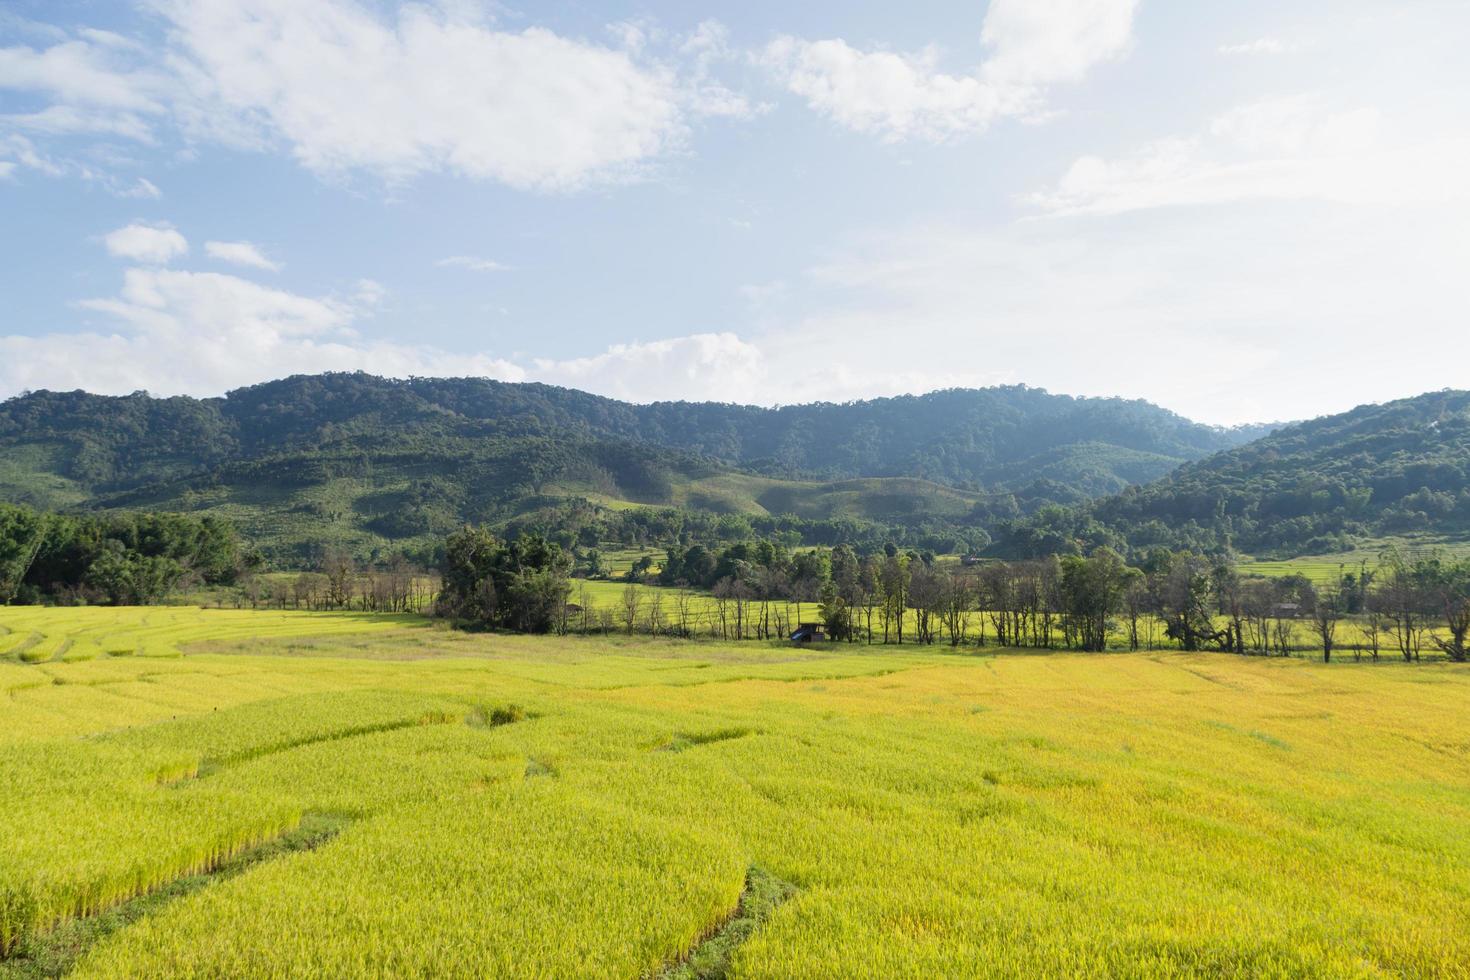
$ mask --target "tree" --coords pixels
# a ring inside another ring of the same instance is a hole
[[[184,570],[177,562],[163,556],[148,556],[129,550],[116,540],[109,540],[88,570],[87,582],[107,597],[113,604],[148,605],[160,601],[172,590]]]
[[[1106,649],[1109,621],[1122,607],[1130,585],[1141,573],[1129,568],[1118,554],[1110,549],[1101,548],[1088,558],[1069,556],[1061,560],[1061,590],[1063,614],[1079,649],[1086,651],[1102,651]]]
[[[1319,639],[1324,663],[1330,662],[1338,623],[1342,616],[1341,611],[1343,600],[1340,589],[1336,587],[1327,587],[1320,589],[1314,589],[1308,594],[1309,626]]]
[[[1157,593],[1166,635],[1180,644],[1181,650],[1192,651],[1204,650],[1208,644],[1222,642],[1223,634],[1215,628],[1210,610],[1212,587],[1211,569],[1203,559],[1187,552],[1173,556],[1156,574],[1158,578]]]
[[[344,608],[349,605],[352,597],[355,566],[352,556],[347,550],[339,547],[332,547],[325,551],[320,562],[319,570],[325,575],[327,583],[326,597],[329,604],[337,608]]]
[[[537,535],[527,535],[510,542],[502,542],[483,527],[467,526],[446,539],[440,607],[442,613],[486,627],[500,627],[520,632],[543,633],[566,628],[571,559],[560,547]]]
[[[852,632],[852,619],[851,610],[846,601],[833,583],[829,582],[824,586],[820,599],[819,611],[829,636],[834,641],[850,640]]]
[[[936,624],[940,619],[945,602],[945,585],[940,574],[928,565],[921,562],[914,565],[909,577],[907,605],[913,609],[915,614],[915,640],[922,645],[928,645],[934,642]]]
[[[0,504],[0,605],[10,604],[30,570],[46,539],[49,523],[49,516],[23,507]]]
[[[1470,633],[1470,558],[1456,563],[1441,564],[1437,562],[1433,575],[1436,604],[1441,611],[1449,634],[1448,638],[1434,637],[1434,643],[1442,649],[1451,661],[1463,663],[1470,659],[1470,652],[1467,648],[1467,637]]]
[[[629,581],[622,593],[620,607],[622,622],[626,632],[629,636],[633,634],[642,604],[642,591],[634,582]]]
[[[970,622],[970,614],[974,604],[974,591],[970,576],[945,571],[941,580],[941,613],[943,624],[952,647],[957,647],[965,642]]]
[[[1141,645],[1140,624],[1148,615],[1150,607],[1150,595],[1145,575],[1141,571],[1134,569],[1123,596],[1123,609],[1127,620],[1129,648],[1134,651],[1139,650]]]
[[[908,557],[897,555],[895,548],[895,553],[887,556],[882,566],[881,575],[882,590],[885,600],[881,613],[884,630],[884,643],[888,644],[891,630],[896,626],[896,642],[902,645],[904,624],[908,602],[908,593],[911,576]]]
[[[1386,625],[1405,663],[1419,659],[1432,597],[1427,588],[1425,568],[1421,563],[1411,563],[1395,552],[1388,555],[1380,572],[1381,584],[1377,594],[1378,602],[1386,618]]]

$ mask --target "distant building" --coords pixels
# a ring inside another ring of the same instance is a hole
[[[802,643],[826,642],[827,638],[824,625],[820,623],[803,623],[789,636],[792,643]]]

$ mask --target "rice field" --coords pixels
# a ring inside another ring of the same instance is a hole
[[[1099,655],[694,643],[644,637],[537,638],[459,634],[385,616],[176,609],[0,609],[7,639],[53,653],[31,664],[17,652],[0,662],[0,976],[378,976],[385,975],[686,976],[1465,976],[1470,970],[1470,670],[1453,664],[1334,664],[1172,653]]]

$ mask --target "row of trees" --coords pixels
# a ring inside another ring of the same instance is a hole
[[[232,582],[252,565],[231,525],[214,518],[150,512],[88,515],[62,515],[0,503],[0,604],[20,603],[115,604],[141,605],[159,602],[178,589],[197,584],[220,584]]]
[[[915,549],[949,553],[981,550],[990,544],[990,536],[980,525],[986,518],[975,516],[958,522],[937,517],[892,524],[849,517],[803,518],[788,513],[768,516],[726,513],[662,506],[613,509],[585,501],[547,498],[546,506],[508,520],[503,527],[507,537],[536,533],[578,556],[603,547],[638,549],[668,547],[678,552],[697,544],[716,552],[741,542],[767,539],[786,549],[808,546],[831,547],[842,543],[864,552],[879,549],[888,542]],[[1012,501],[1005,514],[1016,517],[1025,512]]]
[[[1288,655],[1296,649],[1299,629],[1305,628],[1326,661],[1339,649],[1342,623],[1351,620],[1359,632],[1352,649],[1377,659],[1386,648],[1413,662],[1429,647],[1458,662],[1470,657],[1470,562],[1431,557],[1412,560],[1390,554],[1377,571],[1344,575],[1341,582],[1320,586],[1299,575],[1276,578],[1243,577],[1232,565],[1187,552],[1154,551],[1136,568],[1107,548],[1091,555],[986,564],[972,571],[937,566],[912,555],[871,556],[858,562],[834,549],[830,577],[821,588],[821,609],[828,629],[837,639],[904,642],[904,624],[912,622],[915,642],[986,643],[989,635],[999,645],[1103,651],[1116,640],[1131,649],[1152,648],[1164,641],[1189,651],[1218,650],[1241,654]]]
[[[314,569],[288,577],[253,574],[242,577],[232,593],[236,607],[247,605],[253,608],[305,609],[317,611],[340,610],[391,613],[425,613],[431,609],[440,589],[437,575],[411,563],[403,555],[397,555],[378,565],[358,563],[347,550],[332,548],[324,551]]]
[[[826,552],[789,550],[770,540],[745,541],[715,552],[698,545],[670,551],[658,579],[677,588],[641,589],[630,581],[617,604],[597,608],[585,583],[572,603],[572,556],[556,544],[531,534],[507,543],[482,528],[468,527],[448,539],[439,604],[441,613],[479,625],[530,632],[611,630],[712,636],[729,640],[780,638],[803,619],[803,605],[810,602],[834,640],[849,642],[984,645],[1101,651],[1119,645],[1135,650],[1169,644],[1187,651],[1216,650],[1246,655],[1290,655],[1304,629],[1327,661],[1341,648],[1340,626],[1350,619],[1358,630],[1352,649],[1376,659],[1387,649],[1412,662],[1433,647],[1457,662],[1470,658],[1470,561],[1388,555],[1376,571],[1361,570],[1325,587],[1300,576],[1243,577],[1231,563],[1157,548],[1135,567],[1109,548],[1090,555],[961,566],[893,546],[861,555],[845,544]]]
[[[995,645],[1097,651],[1120,645],[1134,650],[1169,645],[1188,651],[1219,650],[1245,655],[1289,655],[1304,647],[1318,649],[1326,661],[1345,646],[1376,660],[1386,652],[1411,662],[1433,649],[1458,662],[1470,656],[1470,560],[1387,555],[1377,570],[1344,574],[1339,582],[1318,585],[1299,575],[1270,578],[1244,576],[1229,562],[1158,548],[1134,567],[1108,548],[1090,555],[964,566],[937,563],[931,555],[889,548],[861,556],[845,545],[826,552],[788,553],[773,543],[757,541],[710,553],[698,546],[671,554],[660,575],[662,583],[684,587],[670,594],[626,588],[617,610],[593,611],[585,597],[572,626],[692,635],[702,631],[722,639],[777,638],[803,619],[802,604],[813,601],[832,638],[849,642]],[[689,587],[707,590],[710,599],[691,603]]]

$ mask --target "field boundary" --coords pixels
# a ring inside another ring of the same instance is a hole
[[[728,976],[734,954],[769,917],[776,909],[798,893],[797,886],[778,878],[758,866],[753,865],[747,870],[745,885],[735,910],[725,919],[716,925],[684,956],[657,974],[660,980],[714,980]]]
[[[263,863],[320,848],[340,834],[352,821],[347,815],[308,810],[295,827],[271,839],[231,855],[209,869],[174,880],[154,890],[123,901],[91,915],[67,919],[55,925],[22,935],[12,952],[0,956],[0,980],[25,980],[66,975],[94,945],[117,931],[159,911],[171,903],[212,885],[238,876]]]

